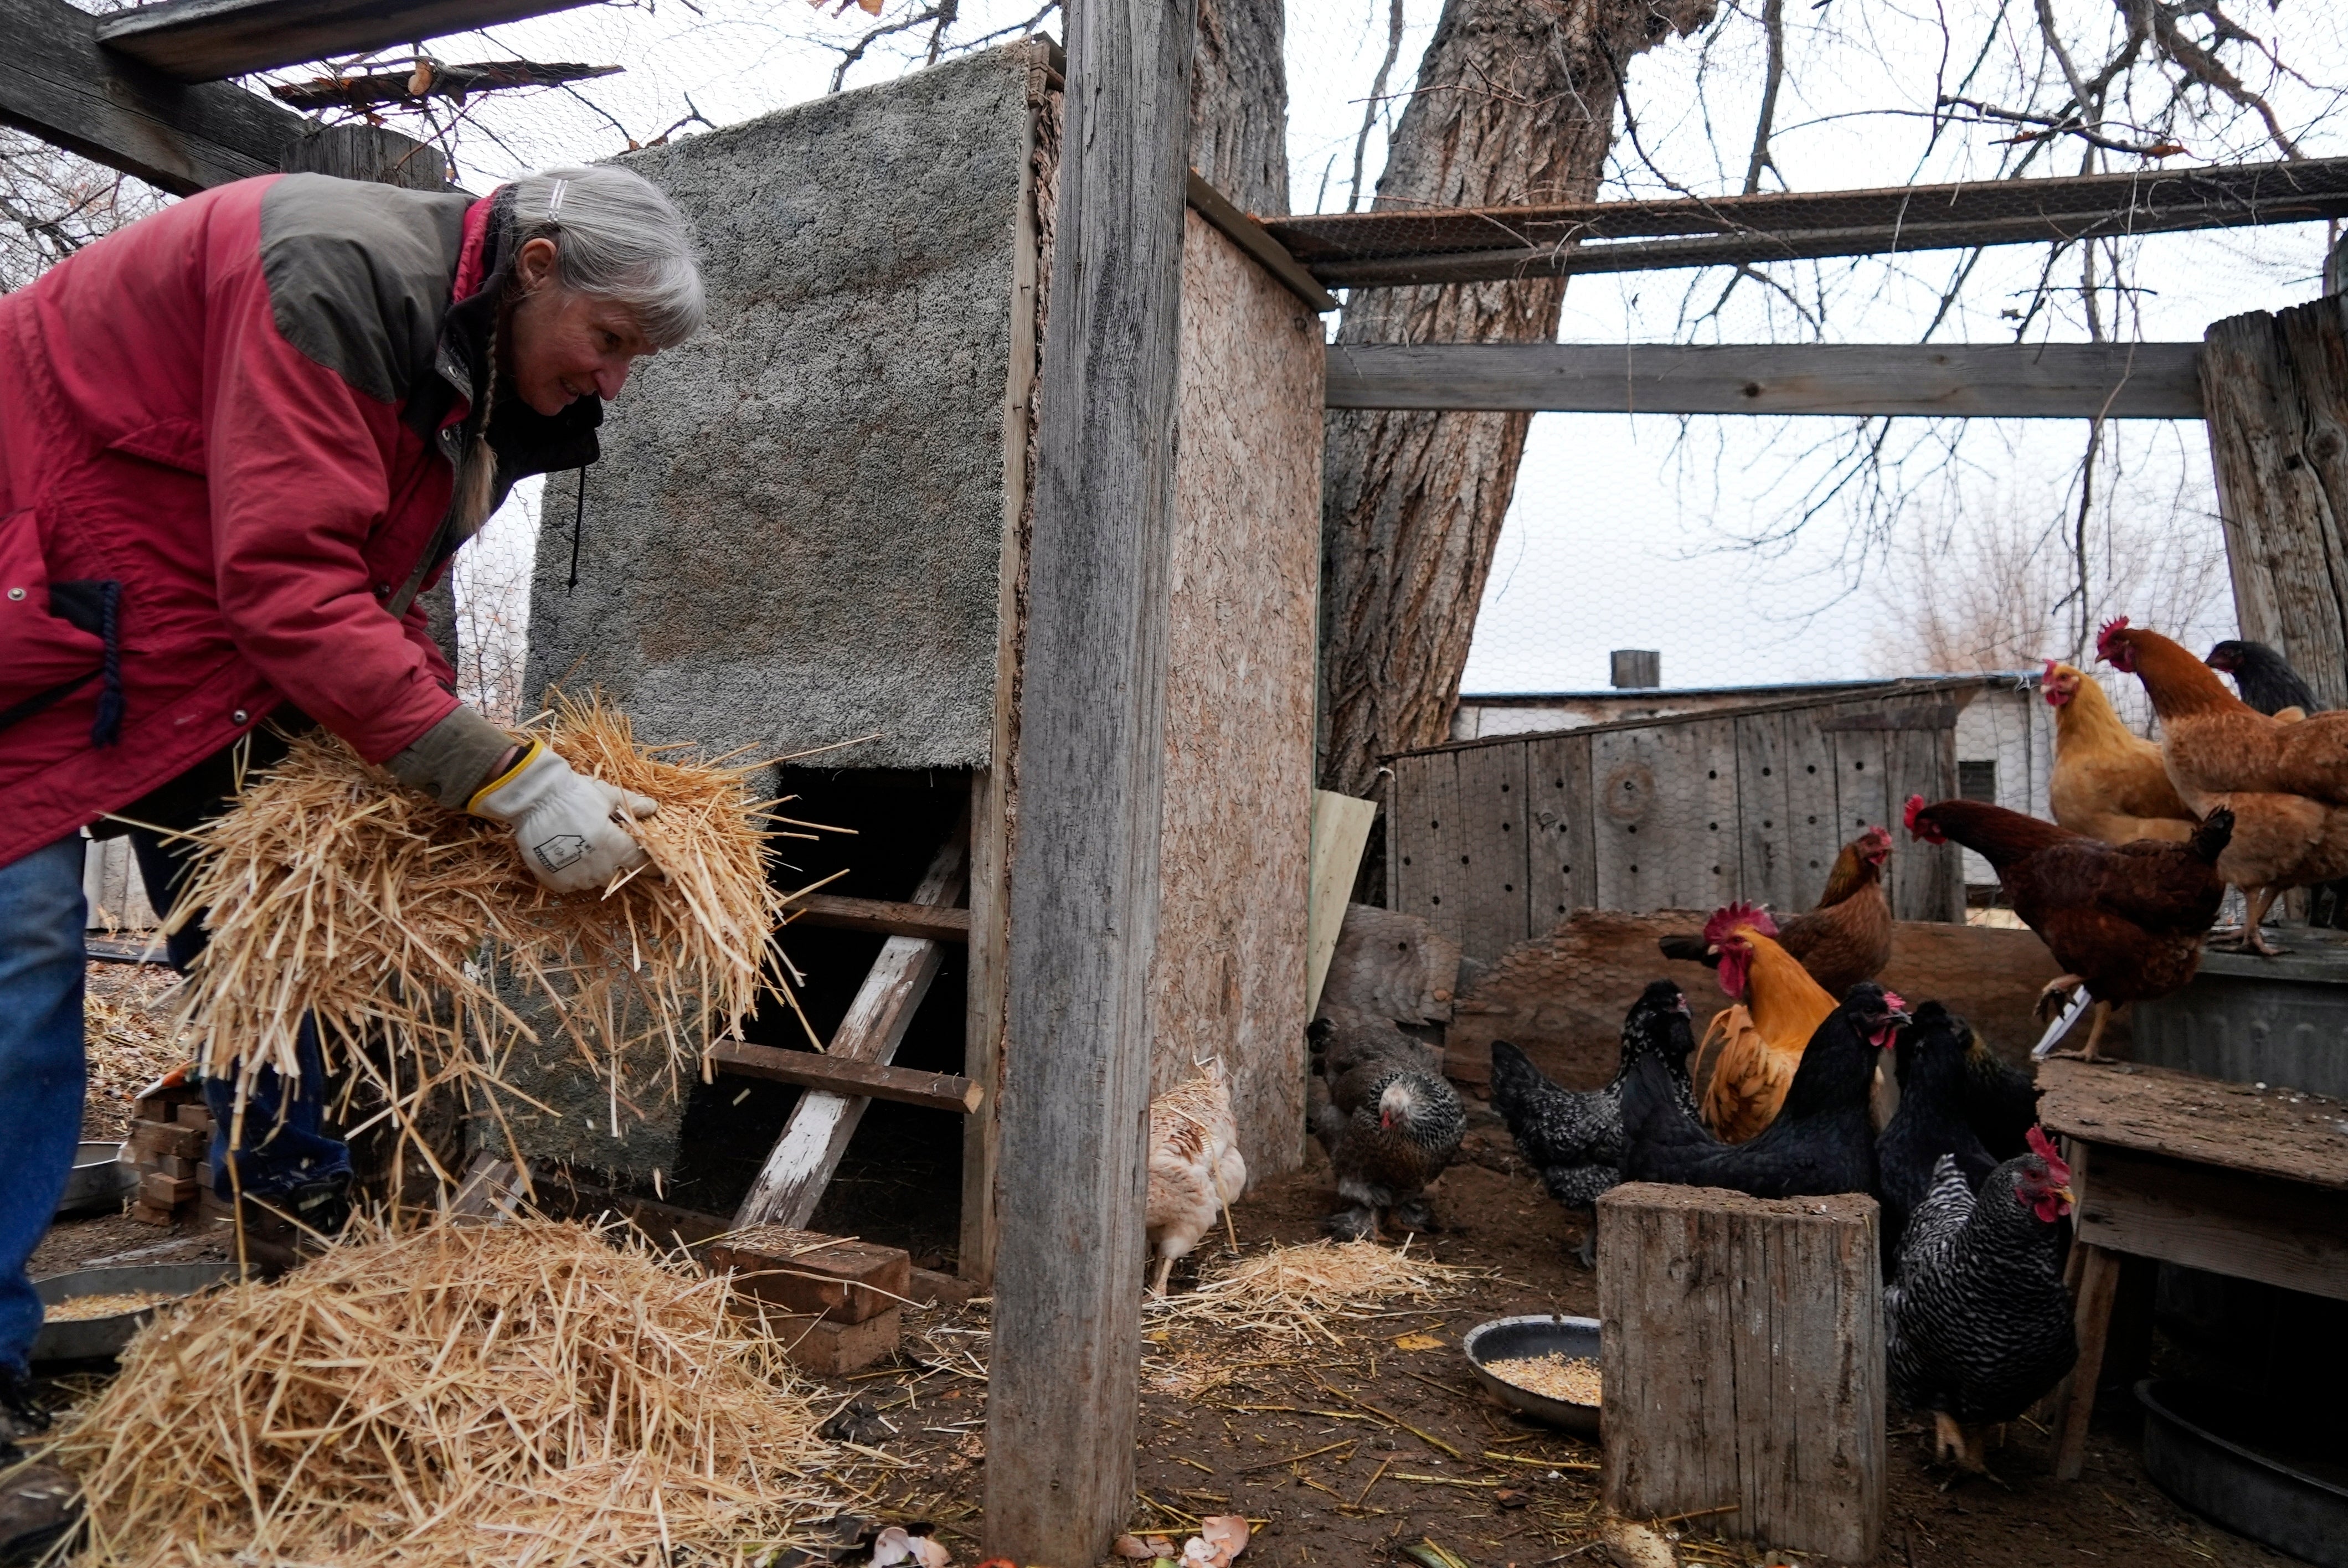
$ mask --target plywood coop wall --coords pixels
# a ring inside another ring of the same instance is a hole
[[[1869,823],[1891,826],[1900,844],[1888,881],[1894,913],[1903,919],[1961,919],[1963,890],[1953,847],[1912,844],[1898,827],[1902,802],[1912,793],[1935,800],[1957,794],[1953,724],[1970,689],[1938,684],[1924,692],[1896,688],[1855,699],[1781,704],[1457,743],[1394,757],[1387,862],[1389,906],[1426,918],[1480,960],[1550,929],[1575,909],[1710,908],[1740,897],[1799,911],[1816,901],[1841,844]]]
[[[710,327],[690,343],[646,360],[608,416],[575,542],[569,476],[551,481],[534,581],[528,686],[597,684],[622,700],[649,738],[778,755],[874,733],[879,739],[826,756],[846,768],[944,769],[968,778],[973,804],[969,1072],[1051,1071],[1001,1038],[1006,881],[1015,847],[1022,569],[1041,333],[1047,331],[1058,102],[1044,45],[994,51],[626,159],[669,192],[696,226],[710,297]],[[1259,1173],[1292,1168],[1301,1156],[1304,945],[1323,361],[1318,318],[1223,235],[1193,214],[1186,230],[1164,844],[1153,1083],[1162,1089],[1220,1056],[1233,1080],[1244,1154]],[[965,1169],[964,1256],[984,1248],[990,1124],[973,1117]]]

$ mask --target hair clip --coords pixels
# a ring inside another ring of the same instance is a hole
[[[557,220],[568,182],[567,179],[558,178],[554,182],[549,200],[547,218],[550,222]]]

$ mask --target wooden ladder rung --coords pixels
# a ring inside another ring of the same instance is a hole
[[[713,1043],[708,1060],[716,1072],[794,1084],[853,1097],[860,1096],[963,1113],[975,1112],[983,1095],[980,1084],[965,1077],[832,1057],[809,1050],[786,1050],[726,1040]]]

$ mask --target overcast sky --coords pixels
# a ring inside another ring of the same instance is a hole
[[[1921,671],[1903,644],[1903,597],[1876,561],[1853,555],[1847,491],[1773,553],[1725,548],[1798,517],[1831,482],[1854,422],[1610,415],[1540,415],[1475,639],[1468,690],[1575,690],[1602,685],[1610,647],[1659,647],[1669,684],[1735,683]],[[726,124],[828,91],[841,50],[876,25],[852,3],[651,0],[639,6],[598,5],[435,43],[442,58],[579,59],[628,69],[577,91],[476,104],[457,138],[459,179],[476,190],[536,164],[607,155],[695,114]],[[1992,30],[1995,14],[2024,26],[2030,7],[1968,0],[1825,0],[1788,7],[1789,73],[1773,145],[1785,188],[1818,190],[1993,177],[2009,154],[1994,128],[1949,126],[1931,113],[1937,92],[1981,52],[1977,93],[2010,103],[2053,67],[2024,33]],[[1917,341],[1962,255],[1941,253],[1769,267],[1770,289],[1709,272],[1586,277],[1570,285],[1560,336],[1570,342]],[[2000,523],[2054,538],[2069,527],[2085,425],[2067,421],[1897,422],[1883,449],[1906,506],[1893,531],[1928,569],[1962,570],[1970,538]],[[1761,33],[1746,11],[1726,5],[1710,39],[1665,44],[1633,65],[1630,96],[1639,137],[1620,142],[1606,196],[1738,190],[1759,92]],[[2149,340],[2197,339],[2213,319],[2313,297],[2326,238],[2320,225],[2135,241],[2127,258],[2136,290],[2107,334]],[[1291,188],[1298,209],[1344,210],[1369,85],[1386,46],[1387,0],[1290,0]],[[2110,499],[2094,524],[2116,577],[2153,541],[2188,561],[2220,554],[2204,436],[2199,424],[2120,425],[2102,464]],[[2309,156],[2347,153],[2348,9],[2330,0],[2237,3],[2239,14],[2298,75],[2254,75]],[[1934,338],[1951,342],[2012,342],[2045,258],[2036,247],[1989,251]],[[2241,113],[2209,124],[2174,163],[2272,158],[2259,121]],[[2108,48],[2116,10],[2104,0],[2056,0],[2075,51],[2092,63]],[[2030,341],[2085,341],[2075,263],[2066,262],[2054,306],[2031,314]],[[929,40],[924,29],[877,42],[846,75],[851,87],[911,69]],[[1405,0],[1406,25],[1387,110],[1398,113],[1440,0]],[[1025,24],[1035,5],[964,0],[953,42]],[[2180,632],[2205,639],[2231,630],[2222,590]],[[1384,152],[1381,122],[1365,149],[1365,205]],[[2046,159],[2047,171],[2075,172],[2075,148]],[[891,0],[882,23],[920,8]],[[528,524],[506,520],[507,549]]]

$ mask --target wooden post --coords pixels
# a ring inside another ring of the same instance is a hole
[[[1721,1190],[1633,1183],[1606,1193],[1597,1204],[1605,1501],[1617,1512],[1642,1519],[1704,1513],[1704,1528],[1840,1561],[1871,1561],[1880,1542],[1886,1491],[1884,1350],[1875,1201],[1862,1194],[1766,1201]]]
[[[1086,0],[1068,7],[1066,109],[1050,320],[1045,337],[1017,772],[1020,817],[1011,861],[1005,1041],[1000,1064],[994,1335],[987,1419],[986,1551],[1049,1568],[1080,1568],[1100,1558],[1131,1508],[1138,1390],[1147,1110],[1150,1066],[1148,989],[1158,917],[1164,695],[1189,90],[1196,0]]]
[[[2109,1325],[2120,1271],[2120,1254],[2082,1242],[2074,1246],[2083,1259],[2074,1317],[2079,1353],[2069,1378],[2069,1389],[2057,1430],[2053,1472],[2055,1480],[2076,1481],[2083,1468],[2085,1443],[2096,1400]]]
[[[2324,707],[2348,706],[2348,608],[2337,585],[2348,582],[2348,294],[2335,293],[2308,304],[2228,318],[2208,329],[2200,367],[2201,386],[2240,634],[2276,647],[2304,677]]]
[[[447,159],[439,149],[386,128],[357,124],[324,127],[308,125],[288,144],[280,164],[285,172],[319,172],[343,179],[382,183],[434,192],[448,190]]]

